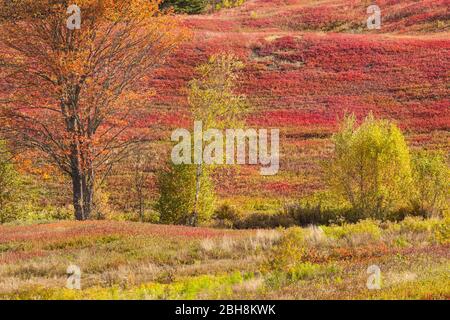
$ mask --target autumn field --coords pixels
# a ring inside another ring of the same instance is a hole
[[[163,95],[155,97],[158,107],[150,121],[163,128],[183,126],[189,128],[189,115],[183,90],[186,83],[193,75],[193,68],[206,60],[212,54],[221,50],[230,50],[240,56],[246,66],[238,89],[252,100],[253,111],[247,120],[250,126],[280,128],[283,141],[280,147],[283,159],[279,175],[261,178],[253,168],[244,169],[225,184],[218,184],[220,194],[225,197],[244,195],[250,197],[277,198],[295,198],[309,195],[313,191],[323,188],[320,161],[330,155],[329,139],[343,114],[351,112],[364,117],[370,110],[378,116],[396,120],[407,132],[410,145],[449,151],[448,68],[449,63],[448,20],[445,5],[441,6],[436,2],[386,1],[385,13],[390,15],[380,31],[365,30],[361,1],[307,1],[249,1],[241,7],[220,12],[212,16],[187,18],[186,24],[195,30],[194,42],[186,46],[170,60],[170,67],[164,67],[150,83],[152,87],[159,88]],[[439,16],[447,22],[438,27]],[[340,28],[325,27],[333,24],[344,25]],[[425,23],[423,16],[431,17]],[[306,25],[304,16],[308,16]]]
[[[81,28],[69,29],[65,25],[67,1],[50,5],[46,1],[16,1],[24,6],[0,0],[0,233],[0,300],[129,300],[199,300],[218,299],[277,300],[450,299],[450,216],[449,205],[450,105],[449,84],[450,56],[450,8],[447,0],[380,0],[375,2],[381,9],[381,28],[369,29],[366,23],[372,1],[342,0],[214,0],[176,1],[81,1]],[[273,175],[260,174],[260,165],[244,163],[239,165],[176,163],[173,159],[174,132],[178,129],[192,130],[200,118],[206,128],[247,128],[279,131],[279,167]]]
[[[16,226],[1,226],[0,297],[4,299],[450,299],[450,288],[448,284],[449,257],[448,230],[445,241],[444,224],[437,220],[407,219],[400,223],[377,224],[370,221],[364,221],[354,225],[301,229],[236,231],[201,228],[153,225],[129,222],[60,222],[47,224]],[[76,264],[81,270],[80,282],[82,290],[66,289],[67,274],[66,270],[69,264]],[[377,265],[381,268],[382,289],[370,291],[366,285],[369,276],[366,271],[369,265]]]

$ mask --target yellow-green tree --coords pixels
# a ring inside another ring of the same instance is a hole
[[[198,76],[189,83],[189,88],[188,99],[191,112],[195,120],[202,121],[204,130],[211,128],[216,128],[220,129],[227,128],[232,128],[240,125],[242,119],[242,115],[248,110],[248,104],[245,96],[236,93],[236,88],[239,72],[245,65],[233,54],[223,53],[211,56],[208,62],[199,66],[197,69]]]
[[[214,188],[209,175],[205,172],[198,178],[200,179],[198,196],[196,196],[197,190],[197,173],[196,166],[188,164],[177,164],[169,163],[167,170],[161,171],[158,176],[158,187],[160,196],[155,209],[160,213],[160,222],[168,224],[196,225],[207,221],[213,212],[215,199]],[[195,205],[196,211],[195,222],[192,214]]]
[[[207,62],[196,69],[198,76],[189,83],[188,90],[188,99],[190,110],[195,121],[201,121],[203,130],[214,129],[234,128],[240,125],[242,115],[249,108],[245,96],[235,93],[238,76],[238,71],[242,69],[244,65],[235,55],[223,53],[211,56]],[[206,220],[211,216],[213,210],[214,194],[214,187],[211,181],[210,174],[213,169],[211,164],[196,163],[192,164],[170,164],[165,172],[161,174],[159,181],[160,196],[157,207],[161,215],[161,222],[183,223],[194,225]],[[192,137],[195,140],[203,137]],[[178,205],[173,205],[174,200]]]
[[[428,215],[438,215],[442,213],[444,209],[448,206],[447,201],[449,197],[449,183],[450,173],[444,155],[438,152],[430,152],[422,151],[414,154],[412,163],[413,167],[414,191],[414,195],[412,199],[412,205],[417,210]]]
[[[354,115],[345,118],[338,133],[333,136],[334,148],[334,154],[328,169],[330,185],[334,191],[341,195],[364,217],[383,218],[391,211],[408,204],[408,194],[412,185],[410,158],[408,147],[401,131],[394,123],[386,120],[377,120],[370,114],[358,128]]]
[[[223,53],[211,56],[208,62],[198,67],[197,70],[199,76],[189,83],[189,94],[188,99],[190,108],[195,121],[202,121],[203,129],[206,130],[212,128],[218,129],[231,128],[239,126],[243,113],[248,109],[248,105],[245,96],[241,95],[235,93],[235,88],[238,77],[238,71],[242,69],[244,65],[235,55]],[[210,170],[206,169],[203,164],[197,164],[195,184],[196,182],[194,205],[192,214],[195,221],[198,214],[197,206],[200,193],[202,188],[201,183]]]

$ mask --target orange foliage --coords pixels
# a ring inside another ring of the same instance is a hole
[[[35,1],[23,0],[12,3],[3,1],[1,16],[3,23],[1,27],[2,37],[0,47],[3,66],[0,70],[0,100],[7,103],[0,109],[3,131],[14,144],[28,147],[42,153],[63,172],[72,178],[74,194],[74,205],[79,219],[89,218],[95,180],[99,173],[108,173],[112,165],[121,159],[132,144],[146,138],[146,129],[134,130],[134,123],[149,104],[148,99],[154,92],[149,89],[143,89],[141,83],[146,76],[150,75],[154,67],[164,62],[165,57],[189,35],[184,29],[179,27],[177,19],[170,15],[161,15],[158,10],[159,1],[135,0],[130,1],[86,0],[77,2],[81,10],[81,24],[79,29],[69,29],[66,22],[69,16],[66,12],[68,5],[65,1],[58,2],[45,0]]]

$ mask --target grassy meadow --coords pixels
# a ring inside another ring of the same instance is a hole
[[[316,228],[292,228],[284,230],[224,230],[175,226],[165,226],[134,222],[92,221],[84,222],[59,222],[17,226],[5,225],[0,227],[0,298],[5,299],[450,299],[449,277],[450,257],[448,227],[439,220],[424,220],[417,218],[408,218],[402,222],[381,224],[368,220],[351,225]],[[71,264],[79,265],[81,290],[66,289],[67,267]],[[381,289],[367,289],[367,268],[371,265],[378,265],[381,271]]]

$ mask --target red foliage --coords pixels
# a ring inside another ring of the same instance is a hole
[[[412,1],[376,1],[382,11],[382,30],[365,30],[366,5],[358,1],[323,1],[317,4],[294,0],[257,0],[247,2],[241,7],[201,16],[186,17],[183,22],[194,30],[195,40],[183,46],[158,72],[158,77],[149,80],[148,85],[156,88],[157,94],[152,99],[160,111],[149,120],[169,127],[178,125],[190,128],[184,89],[188,80],[194,76],[194,68],[207,60],[209,55],[222,51],[233,51],[247,64],[241,75],[238,90],[248,96],[254,109],[247,119],[248,126],[282,129],[281,149],[289,151],[282,153],[280,175],[286,174],[286,184],[270,183],[259,177],[257,168],[242,170],[234,178],[218,179],[219,193],[224,196],[237,195],[287,195],[296,197],[321,187],[317,163],[327,154],[326,144],[308,143],[308,138],[327,139],[345,113],[355,113],[360,119],[372,111],[376,116],[395,120],[406,133],[422,133],[426,136],[437,130],[445,132],[450,130],[450,119],[447,80],[450,42],[441,35],[426,36],[426,32],[440,32],[437,21],[449,18],[442,0]],[[311,32],[316,31],[349,31],[352,27],[360,34]],[[407,33],[422,32],[422,35],[408,36],[391,35],[386,32]],[[422,138],[423,143],[433,142]],[[445,149],[449,148],[448,143],[443,145]],[[169,112],[177,117],[167,116]]]
[[[111,221],[89,221],[79,222],[64,221],[55,223],[24,226],[0,226],[0,243],[6,243],[26,241],[60,241],[66,239],[76,239],[82,237],[95,237],[111,235],[127,236],[140,235],[144,235],[169,238],[174,237],[204,238],[209,237],[220,237],[225,235],[225,233],[229,236],[238,235],[238,232],[228,231],[216,229],[202,228],[195,228],[183,226],[163,225],[155,225],[144,223],[123,222]]]
[[[281,148],[290,151],[282,153],[280,175],[299,177],[286,184],[265,185],[255,168],[240,171],[239,178],[219,182],[221,195],[247,195],[267,192],[277,197],[280,191],[295,197],[321,186],[317,163],[330,153],[326,143],[308,143],[309,139],[323,139],[328,137],[344,114],[354,112],[360,119],[372,111],[376,116],[394,120],[410,135],[421,133],[420,139],[414,141],[415,145],[432,144],[436,130],[443,136],[440,146],[449,151],[448,134],[450,127],[448,80],[450,42],[446,33],[449,16],[445,0],[377,0],[382,12],[382,30],[369,30],[365,27],[367,3],[355,0],[345,1],[326,0],[315,3],[298,0],[249,0],[242,6],[208,15],[183,17],[183,24],[193,29],[194,38],[166,60],[142,85],[155,90],[156,94],[149,98],[150,109],[139,117],[136,128],[152,127],[155,138],[169,142],[171,129],[178,127],[192,128],[186,100],[186,83],[195,76],[195,67],[206,61],[211,54],[223,51],[232,51],[244,61],[246,66],[241,75],[238,90],[247,95],[254,108],[247,120],[250,126],[281,128]]]

